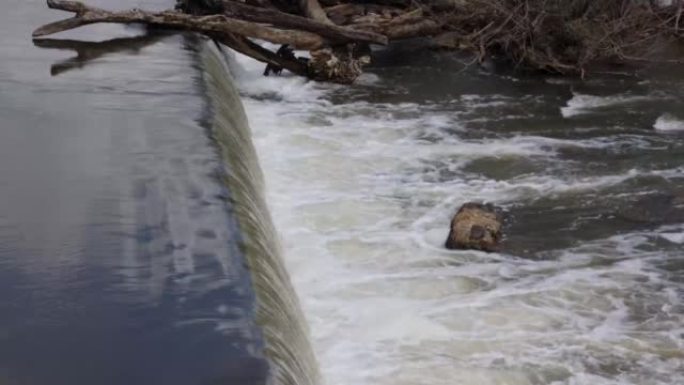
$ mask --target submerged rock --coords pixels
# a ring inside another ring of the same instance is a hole
[[[627,206],[621,208],[617,211],[616,216],[621,219],[636,223],[658,225],[680,223],[684,221],[684,191],[677,193],[658,193],[643,196],[632,202]]]
[[[452,220],[449,234],[444,247],[451,249],[471,249],[487,251],[495,251],[499,249],[499,245],[502,235],[501,233],[502,221],[501,211],[493,205],[471,202],[463,204]]]

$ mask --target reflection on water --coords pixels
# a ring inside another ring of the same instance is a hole
[[[35,46],[42,48],[65,50],[71,50],[76,52],[77,56],[65,60],[61,60],[54,64],[50,68],[50,73],[55,76],[70,70],[82,68],[89,63],[106,55],[118,53],[137,54],[144,48],[157,42],[170,35],[168,31],[152,30],[147,30],[144,35],[132,37],[118,38],[96,42],[66,39],[34,39],[33,42]]]
[[[46,9],[43,1],[12,1],[3,5],[0,71],[0,334],[0,384],[72,384],[264,384],[268,370],[260,330],[255,323],[254,296],[238,241],[240,237],[229,201],[230,192],[216,178],[224,169],[207,134],[211,112],[204,98],[197,43],[182,36],[113,25],[95,26],[58,36],[59,40],[30,41],[31,28],[58,16]],[[115,3],[117,7],[136,6],[136,1]],[[165,0],[145,6],[170,7]],[[89,42],[121,36],[109,41]]]

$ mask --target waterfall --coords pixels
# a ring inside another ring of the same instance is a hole
[[[230,192],[230,200],[242,234],[241,247],[249,267],[257,301],[257,321],[262,329],[265,342],[265,353],[271,365],[270,385],[320,385],[318,367],[311,346],[306,322],[281,257],[281,250],[264,197],[263,178],[258,160],[252,142],[251,133],[238,91],[235,86],[223,53],[211,43],[204,43],[202,55],[203,75],[212,108],[211,135],[223,162],[222,181]]]

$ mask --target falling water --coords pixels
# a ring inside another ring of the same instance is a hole
[[[264,199],[263,176],[251,140],[251,134],[238,92],[233,83],[232,77],[221,52],[214,45],[208,45],[203,51],[204,77],[213,108],[212,134],[225,165],[224,182],[229,188],[242,236],[242,247],[247,259],[257,297],[257,321],[261,326],[266,342],[266,353],[272,365],[273,385],[319,385],[318,368],[312,352],[305,321],[288,275],[283,265],[278,238],[272,224],[269,212]]]

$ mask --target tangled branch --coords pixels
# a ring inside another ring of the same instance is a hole
[[[360,75],[363,67],[370,59],[369,44],[383,44],[409,38],[426,38],[441,47],[472,51],[481,62],[489,57],[504,58],[516,66],[557,73],[583,75],[596,64],[655,61],[654,51],[666,43],[683,40],[684,32],[682,19],[684,0],[674,0],[668,7],[644,0],[375,0],[361,2],[347,0],[179,0],[176,9],[157,13],[135,9],[118,12],[112,12],[65,0],[47,0],[48,7],[74,13],[74,17],[45,25],[34,32],[36,38],[93,23],[141,23],[158,27],[198,32],[217,40],[235,50],[278,69],[284,68],[296,74],[317,80],[350,83]],[[281,54],[265,49],[254,43],[251,39],[259,39],[311,52],[311,60]]]

